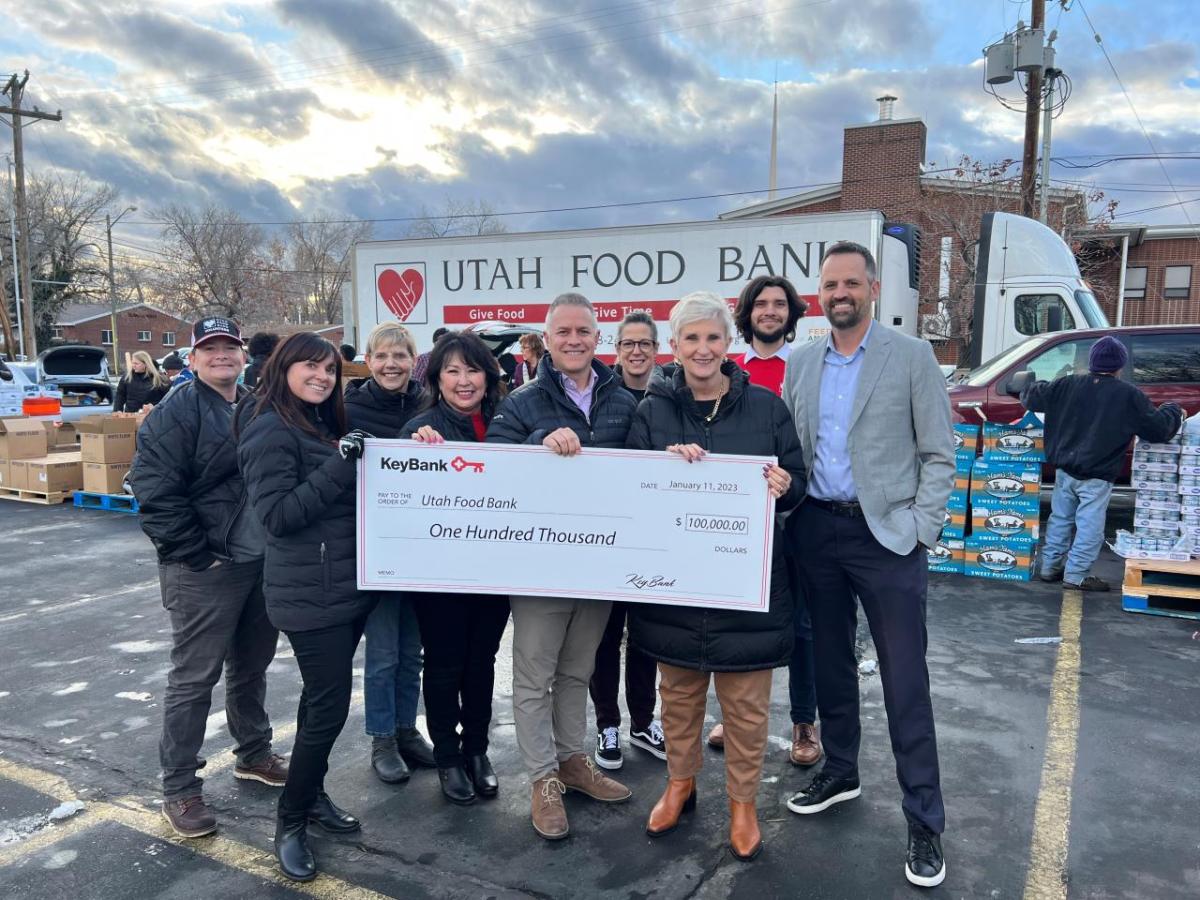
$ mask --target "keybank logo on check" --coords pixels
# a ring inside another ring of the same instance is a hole
[[[431,461],[420,460],[416,458],[402,459],[395,459],[385,456],[380,458],[380,468],[400,472],[448,472],[448,465],[444,460]]]

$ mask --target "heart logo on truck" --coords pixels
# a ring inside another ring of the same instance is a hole
[[[425,279],[419,270],[410,267],[400,271],[390,268],[383,271],[378,275],[377,286],[380,296],[387,307],[400,321],[407,321],[425,293]]]

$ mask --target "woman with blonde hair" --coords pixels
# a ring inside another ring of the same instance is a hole
[[[145,351],[139,350],[132,354],[129,370],[118,382],[112,410],[119,413],[138,413],[147,405],[153,405],[162,400],[170,389],[170,380],[158,369],[150,355]]]

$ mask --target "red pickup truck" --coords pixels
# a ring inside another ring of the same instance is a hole
[[[1025,412],[1018,399],[1006,392],[1013,374],[1027,370],[1032,371],[1037,380],[1051,380],[1062,375],[1086,373],[1090,348],[1097,339],[1110,334],[1125,343],[1130,362],[1120,376],[1141,389],[1156,406],[1169,400],[1178,403],[1190,416],[1200,411],[1200,325],[1144,326],[1065,331],[1039,334],[1005,351],[966,375],[960,382],[948,388],[954,422],[977,424],[985,421],[1010,422],[1020,418]],[[1121,477],[1123,483],[1129,478],[1127,467]]]

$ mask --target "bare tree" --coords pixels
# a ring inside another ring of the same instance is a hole
[[[485,235],[505,233],[507,229],[503,222],[498,219],[494,210],[485,200],[460,201],[447,197],[440,211],[431,211],[423,205],[421,209],[421,217],[409,227],[408,236],[418,238],[434,238],[463,235]]]
[[[260,253],[264,244],[264,235],[260,227],[246,223],[233,209],[211,205],[199,212],[173,203],[153,214],[163,225],[166,260],[160,280],[162,290],[173,297],[176,309],[192,314],[217,313],[238,319],[255,314],[259,301],[256,291],[262,268]]]
[[[305,285],[307,306],[312,319],[323,324],[332,324],[342,321],[342,289],[349,276],[349,258],[351,249],[356,242],[369,239],[372,229],[370,222],[335,222],[310,221],[294,223],[288,227],[292,264],[298,283]]]

